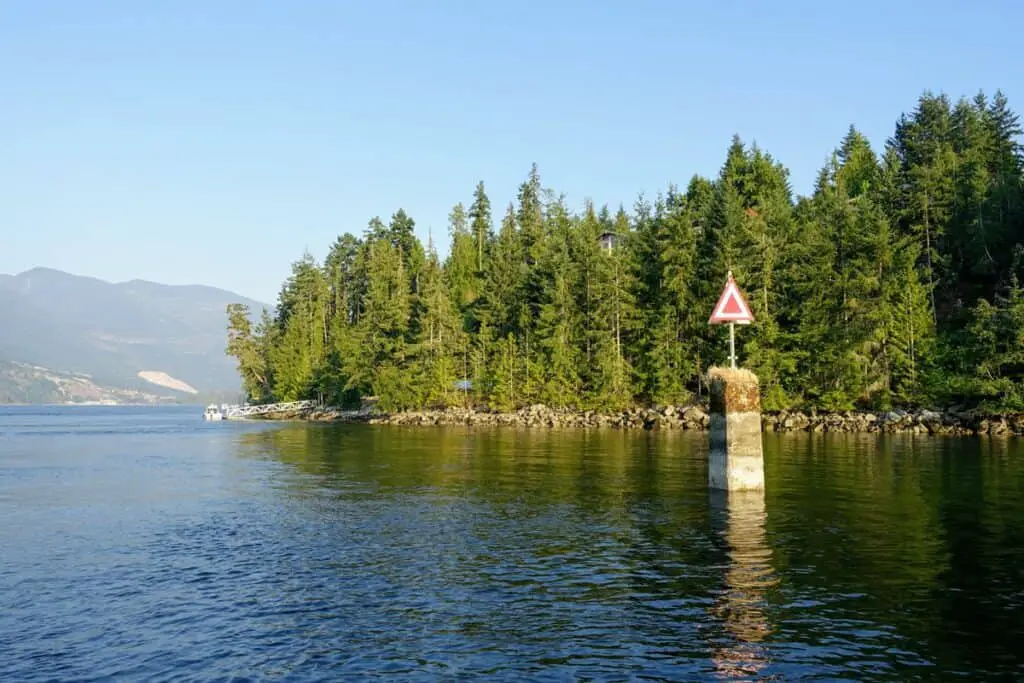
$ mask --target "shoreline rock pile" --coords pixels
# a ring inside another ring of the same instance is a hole
[[[690,406],[683,408],[668,407],[658,410],[651,408],[630,408],[621,412],[611,413],[550,408],[542,404],[535,404],[510,413],[501,413],[459,408],[443,410],[403,412],[372,417],[369,422],[404,425],[492,425],[553,428],[562,427],[595,427],[646,429],[670,428],[679,429],[706,429],[709,418],[706,412],[698,406]]]
[[[915,411],[896,410],[884,412],[803,413],[786,411],[773,415],[763,415],[764,431],[788,432],[793,431],[865,433],[893,433],[943,435],[973,435],[984,434],[996,436],[1024,434],[1024,415],[988,415],[970,412],[921,410]]]
[[[352,411],[324,408],[305,414],[302,419],[313,421],[348,422],[417,426],[440,425],[488,426],[509,426],[535,428],[596,428],[665,430],[706,430],[709,422],[708,411],[700,405],[677,406],[633,407],[619,412],[607,413],[550,408],[536,403],[513,412],[504,413],[466,408],[455,408],[384,413],[364,410]],[[762,422],[765,432],[862,433],[893,433],[929,435],[1024,435],[1024,414],[988,415],[973,412],[920,410],[916,411],[899,410],[879,412],[820,412],[812,410],[763,413]]]

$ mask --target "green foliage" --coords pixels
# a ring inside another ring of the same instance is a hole
[[[470,207],[469,216],[471,221],[470,232],[476,244],[477,258],[477,274],[481,276],[486,269],[486,254],[494,237],[493,233],[491,211],[491,204],[485,190],[484,184],[481,180],[475,189],[473,202]]]
[[[461,399],[455,383],[459,378],[456,368],[456,358],[463,346],[462,338],[464,334],[457,307],[452,300],[444,279],[436,252],[430,247],[424,266],[421,280],[422,292],[418,324],[419,334],[413,349],[416,359],[414,376],[421,401],[433,406],[451,406]]]
[[[1015,273],[1010,275],[1008,285],[996,294],[994,303],[981,298],[971,311],[969,320],[962,333],[954,337],[946,351],[949,357],[949,363],[958,371],[951,375],[941,389],[950,400],[970,401],[985,409],[996,411],[1001,410],[1024,411],[1024,292]]]
[[[323,371],[327,351],[330,298],[326,275],[308,253],[292,265],[292,273],[280,292],[275,333],[267,350],[266,360],[271,369],[273,397],[277,400],[290,401],[317,393],[318,374]]]
[[[258,327],[252,325],[249,308],[242,304],[229,304],[227,308],[228,324],[228,342],[225,352],[238,360],[238,368],[243,384],[243,389],[249,401],[257,403],[272,398],[271,378],[269,374],[267,351],[264,341],[267,328],[267,311],[262,311],[265,317],[262,325]]]
[[[464,207],[461,203],[453,208],[449,218],[449,232],[451,243],[450,253],[445,266],[444,273],[453,302],[461,309],[468,309],[474,302],[478,295],[477,261],[478,257],[476,239],[470,232]]]
[[[716,178],[692,177],[684,193],[672,185],[651,202],[640,196],[630,214],[585,202],[578,213],[544,185],[534,163],[495,230],[484,183],[477,183],[468,207],[458,202],[449,215],[450,250],[443,262],[417,238],[414,220],[399,208],[386,223],[372,218],[360,239],[347,233],[336,239],[321,267],[307,254],[294,264],[274,315],[253,326],[243,306],[228,307],[228,352],[235,357],[250,401],[315,397],[348,406],[374,394],[386,410],[471,403],[507,411],[535,401],[588,409],[617,410],[635,403],[681,403],[703,394],[707,367],[727,362],[727,329],[706,322],[730,270],[756,315],[754,324],[736,331],[739,361],[760,376],[766,409],[796,406],[841,410],[947,403],[998,409],[1024,409],[1024,295],[1019,284],[1024,250],[1024,188],[1019,120],[1001,93],[956,101],[925,92],[879,152],[851,125],[824,166],[810,195],[793,199],[787,170],[768,153],[734,136]]]

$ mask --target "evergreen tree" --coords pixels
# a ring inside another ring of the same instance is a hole
[[[461,202],[453,208],[449,216],[450,253],[445,265],[444,274],[453,301],[460,310],[468,310],[478,296],[477,258],[475,239],[470,231],[465,210]]]
[[[756,321],[737,335],[739,362],[759,374],[766,409],[796,405],[837,410],[952,403],[1008,409],[1024,405],[1021,278],[1024,274],[1024,179],[1019,120],[1001,92],[956,101],[926,92],[910,113],[901,116],[879,157],[855,126],[850,126],[821,170],[810,195],[794,200],[786,169],[766,152],[734,135],[715,180],[693,176],[683,193],[672,184],[651,203],[641,195],[629,214],[585,202],[580,212],[570,211],[565,198],[543,188],[535,163],[493,233],[490,200],[479,182],[468,210],[458,203],[449,216],[451,248],[442,264],[431,243],[424,249],[405,210],[370,220],[360,239],[347,233],[334,240],[321,267],[308,252],[293,264],[272,318],[266,310],[255,325],[244,306],[229,306],[227,353],[235,357],[248,399],[258,402],[320,397],[333,404],[352,405],[374,394],[386,410],[465,402],[508,411],[533,401],[613,411],[637,403],[681,403],[703,395],[702,380],[709,366],[726,362],[726,329],[706,324],[729,270],[747,296]]]
[[[914,266],[919,260],[920,245],[913,241],[899,241],[893,253],[892,270],[894,276],[886,281],[883,295],[891,314],[886,322],[885,344],[890,380],[887,392],[892,404],[907,406],[919,405],[927,397],[926,390],[932,357],[935,349],[935,329],[928,294],[931,290],[919,280],[919,272]]]
[[[544,382],[542,347],[544,340],[538,337],[536,328],[541,315],[541,308],[547,295],[545,288],[551,286],[551,273],[545,270],[546,265],[542,261],[549,246],[546,242],[550,232],[550,225],[545,216],[542,189],[537,166],[534,162],[526,181],[520,185],[517,198],[516,221],[518,232],[519,260],[521,264],[518,292],[514,307],[521,377],[521,397],[524,402],[539,400]]]
[[[495,350],[488,373],[488,383],[492,387],[489,398],[489,404],[493,409],[501,411],[510,411],[520,404],[520,400],[516,393],[519,382],[517,378],[518,360],[518,350],[516,340],[510,332],[503,338],[499,339],[495,345]]]
[[[954,187],[953,181],[956,164],[956,156],[952,146],[952,118],[949,99],[944,95],[926,93],[919,98],[918,105],[912,116],[902,116],[890,143],[901,161],[903,193],[901,199],[900,227],[904,233],[914,236],[921,247],[923,280],[928,284],[933,323],[946,311],[944,296],[950,286],[949,265],[944,249],[944,245],[953,209]]]
[[[501,338],[516,331],[518,323],[518,307],[520,300],[522,281],[525,270],[521,257],[520,244],[512,205],[510,203],[493,247],[490,267],[487,272],[481,296],[479,318],[496,331],[497,338]]]
[[[423,305],[418,323],[419,337],[416,344],[418,387],[418,401],[431,405],[450,406],[460,401],[456,384],[458,377],[456,357],[462,347],[461,338],[463,333],[458,311],[452,302],[436,252],[430,244],[421,279],[422,289],[421,298]]]
[[[263,341],[268,321],[266,309],[263,310],[264,318],[262,325],[254,326],[251,321],[249,307],[243,304],[229,304],[227,308],[228,322],[228,341],[225,353],[236,358],[245,393],[248,401],[255,403],[259,403],[272,398],[271,382],[265,348]]]
[[[351,373],[350,386],[356,386],[366,395],[376,394],[385,409],[415,406],[410,376],[408,372],[407,345],[412,301],[401,247],[383,238],[369,243],[368,278],[359,328],[358,356],[354,360]]]
[[[388,238],[400,253],[404,269],[409,279],[411,292],[415,297],[419,292],[419,275],[426,256],[422,245],[414,234],[415,222],[403,209],[399,209],[392,216],[386,232]]]
[[[574,233],[572,260],[576,264],[577,300],[582,335],[579,339],[583,382],[586,388],[586,403],[597,409],[623,408],[631,403],[631,367],[627,354],[634,322],[633,303],[634,282],[626,250],[631,228],[628,216],[621,207],[613,222],[603,207],[600,217],[589,201]],[[601,237],[613,237],[607,248]]]
[[[755,146],[749,153],[745,175],[738,189],[744,209],[737,240],[738,266],[734,272],[738,285],[748,292],[750,306],[757,322],[743,338],[741,348],[747,359],[746,363],[759,377],[765,395],[763,403],[767,409],[782,409],[789,403],[783,386],[794,371],[794,364],[786,352],[787,340],[775,317],[784,304],[785,296],[783,285],[776,277],[776,272],[788,256],[787,251],[793,240],[791,217],[792,203],[787,171],[770,156]]]
[[[476,244],[477,260],[476,272],[481,277],[486,268],[485,258],[487,251],[494,237],[493,233],[490,201],[485,190],[484,183],[480,180],[474,191],[474,197],[469,212],[471,223],[470,229]]]
[[[608,246],[593,239],[587,239],[587,246],[596,256],[590,284],[590,313],[592,321],[590,327],[592,360],[589,364],[589,402],[595,408],[604,410],[625,408],[633,402],[633,379],[634,369],[630,354],[638,321],[635,305],[636,282],[629,249],[632,233],[629,217],[621,206],[613,219],[601,218],[602,234],[611,234],[613,239]]]
[[[486,391],[480,398],[494,405],[508,406],[516,395],[515,372],[498,367],[503,363],[515,362],[518,357],[516,345],[507,346],[519,329],[522,282],[525,271],[515,219],[514,207],[510,204],[502,221],[500,230],[495,240],[478,307],[478,317],[480,321],[479,343],[486,344],[485,350],[478,350],[477,361],[487,363],[488,367],[481,370],[481,375],[486,378],[481,384],[481,391]],[[493,343],[503,347],[489,350]]]
[[[557,406],[578,406],[582,383],[578,371],[581,364],[577,333],[580,327],[580,319],[574,294],[577,271],[572,266],[571,246],[574,230],[573,222],[563,202],[555,201],[547,211],[550,224],[544,250],[537,249],[538,262],[533,267],[541,282],[539,312],[535,327],[534,356],[527,355],[524,347],[524,400],[539,398],[546,403]]]
[[[324,266],[331,299],[329,313],[332,319],[337,317],[346,324],[354,324],[357,318],[357,306],[360,293],[357,268],[357,259],[362,245],[359,240],[350,234],[346,233],[338,238],[331,247]]]
[[[270,348],[268,360],[272,368],[274,382],[273,393],[278,400],[288,401],[297,400],[317,392],[319,375],[324,370],[328,335],[328,314],[330,298],[324,273],[310,254],[306,253],[301,259],[293,263],[292,273],[280,292],[277,316],[275,323],[278,333],[277,343]]]
[[[705,331],[697,321],[696,295],[692,287],[692,274],[696,267],[695,216],[687,209],[685,198],[670,186],[667,198],[659,198],[655,205],[651,226],[656,252],[653,266],[658,271],[656,292],[649,309],[648,326],[651,336],[648,361],[648,393],[655,403],[684,403],[689,397],[687,386],[696,382],[697,337]]]

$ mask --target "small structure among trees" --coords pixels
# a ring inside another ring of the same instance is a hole
[[[610,252],[618,245],[619,237],[617,233],[613,231],[603,231],[599,237],[599,243],[603,250]]]

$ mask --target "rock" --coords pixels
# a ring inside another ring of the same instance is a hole
[[[1024,434],[1024,414],[1017,414],[1009,417],[1009,428],[1016,434]]]
[[[708,426],[710,419],[709,414],[700,407],[696,406],[692,406],[685,412],[685,420],[688,425],[704,428]]]

